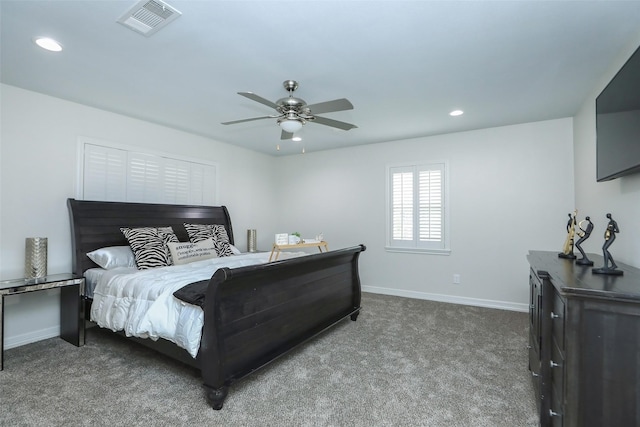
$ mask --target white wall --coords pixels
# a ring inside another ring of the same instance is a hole
[[[49,273],[70,271],[70,235],[66,198],[76,196],[77,136],[86,136],[163,152],[204,158],[219,164],[220,203],[228,205],[232,215],[237,246],[244,249],[246,228],[258,228],[258,248],[269,248],[275,233],[298,231],[309,237],[322,231],[333,249],[363,242],[368,248],[361,258],[361,277],[365,290],[415,297],[525,310],[527,305],[526,254],[529,249],[561,250],[567,214],[577,207],[579,218],[590,215],[597,228],[583,247],[590,253],[600,253],[607,212],[611,212],[622,230],[611,250],[616,260],[640,267],[640,174],[598,184],[595,178],[595,98],[640,43],[639,33],[589,96],[575,118],[526,124],[314,153],[282,158],[273,158],[201,137],[0,84],[0,280],[23,276],[25,236],[49,236]],[[449,160],[451,191],[451,256],[389,253],[385,251],[385,166],[392,162]],[[57,290],[6,298],[5,346],[10,347],[57,335],[59,328]],[[461,274],[461,285],[452,285],[452,273]]]
[[[70,234],[66,198],[76,196],[77,136],[83,136],[218,162],[220,202],[230,208],[238,247],[246,247],[246,228],[257,228],[259,249],[270,248],[274,233],[298,231],[309,237],[322,231],[333,249],[363,242],[368,248],[361,258],[361,273],[364,290],[423,298],[524,310],[527,305],[527,250],[532,249],[561,250],[566,214],[573,210],[572,120],[565,119],[401,141],[279,158],[274,158],[168,128],[16,88],[2,84],[0,200],[0,279],[23,276],[24,237],[45,236],[49,238],[49,273],[70,271]],[[385,164],[433,159],[450,161],[452,255],[443,256],[385,253]],[[4,345],[10,347],[57,335],[60,326],[56,290],[7,298]],[[453,272],[461,275],[461,285],[451,285]]]
[[[561,250],[566,234],[565,227],[567,214],[574,209],[573,182],[572,119],[555,120],[336,150],[279,158],[278,163],[281,213],[277,223],[282,232],[299,231],[309,238],[322,231],[332,249],[364,243],[368,250],[361,255],[361,277],[364,290],[414,297],[524,310],[528,308],[528,267],[526,256],[529,249]],[[448,159],[450,168],[451,256],[385,252],[385,168],[386,164]],[[452,285],[453,273],[461,274],[461,285]]]
[[[640,44],[640,33],[637,39],[631,41],[594,90],[586,99],[580,111],[574,118],[574,149],[576,206],[579,210],[579,217],[590,216],[595,228],[591,236],[582,246],[586,252],[602,254],[603,236],[608,220],[605,214],[610,213],[617,222],[620,230],[609,250],[616,262],[622,262],[640,268],[640,173],[601,183],[596,182],[596,144],[595,99]]]
[[[274,187],[274,158],[198,136],[35,93],[6,85],[1,85],[1,110],[0,205],[0,279],[18,278],[24,275],[24,251],[25,237],[37,236],[48,237],[48,272],[52,274],[71,271],[71,238],[66,198],[76,197],[77,143],[78,136],[90,137],[157,151],[204,159],[218,164],[219,202],[229,208],[232,217],[236,244],[242,249],[246,248],[246,228],[254,228],[265,231],[258,235],[261,247],[271,246],[273,231],[268,232],[275,221],[275,205],[271,194]],[[6,297],[5,326],[5,346],[10,347],[45,337],[58,335],[59,327],[59,315],[58,290]]]

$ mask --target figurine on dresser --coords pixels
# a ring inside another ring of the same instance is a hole
[[[577,209],[573,214],[569,213],[569,219],[566,227],[567,231],[567,236],[564,243],[562,252],[558,254],[558,257],[568,259],[575,259],[576,257],[573,253],[574,245],[575,227],[576,221]]]
[[[604,236],[605,242],[603,246],[604,266],[601,268],[596,268],[592,269],[593,274],[623,275],[623,271],[617,269],[617,266],[609,250],[609,248],[614,241],[619,230],[617,223],[608,212],[606,216],[609,220]]]
[[[577,233],[580,238],[575,245],[581,254],[582,258],[576,260],[576,264],[580,265],[591,266],[594,264],[593,261],[589,260],[587,256],[581,246],[582,243],[589,238],[594,226],[591,221],[589,216],[586,216],[584,220],[580,221],[578,224],[578,229]]]

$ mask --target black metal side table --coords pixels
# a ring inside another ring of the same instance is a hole
[[[66,341],[77,346],[81,346],[85,344],[84,311],[84,301],[82,297],[84,290],[84,278],[68,273],[63,274],[57,274],[35,279],[20,279],[0,281],[0,370],[3,370],[4,354],[4,298],[7,296],[56,288],[60,288],[61,303],[60,308],[61,329],[60,337]]]

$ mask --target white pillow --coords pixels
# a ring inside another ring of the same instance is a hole
[[[87,255],[91,260],[104,269],[110,269],[122,267],[136,267],[135,258],[130,246],[113,246],[111,247],[106,247],[87,253]]]
[[[169,248],[174,265],[178,265],[190,263],[196,261],[208,259],[217,257],[216,247],[213,239],[207,239],[197,243],[181,242],[176,243],[172,242],[167,243],[168,248]]]

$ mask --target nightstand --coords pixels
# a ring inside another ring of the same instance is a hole
[[[60,288],[61,303],[60,308],[61,329],[60,337],[66,341],[77,346],[81,346],[85,344],[84,313],[84,302],[82,296],[84,292],[84,278],[71,274],[55,274],[41,278],[27,279],[20,279],[0,281],[0,370],[3,370],[4,332],[4,298],[7,296],[50,289]]]

